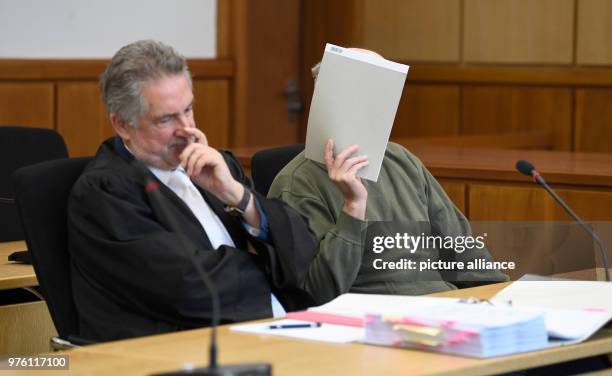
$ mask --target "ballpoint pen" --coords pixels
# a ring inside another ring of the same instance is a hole
[[[267,328],[272,329],[284,329],[305,328],[316,328],[321,327],[322,323],[304,323],[302,324],[293,324],[275,325],[271,325]]]

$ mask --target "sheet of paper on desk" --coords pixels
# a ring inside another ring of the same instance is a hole
[[[368,155],[369,165],[358,172],[360,177],[370,180],[377,180],[409,67],[371,55],[327,44],[316,82],[308,120],[308,125],[305,149],[305,157],[324,164],[324,146],[330,137],[335,143],[335,151],[338,152],[353,144],[359,144],[359,149],[355,155]]]
[[[516,281],[501,291],[491,300],[495,303],[500,303],[512,302],[512,306],[518,308],[527,307],[544,311],[547,332],[557,340],[551,341],[551,345],[559,345],[576,343],[586,340],[609,321],[612,317],[612,283],[592,281]]]
[[[362,317],[369,313],[391,314],[395,313],[399,310],[417,307],[421,309],[432,308],[440,305],[459,301],[459,299],[453,298],[428,297],[420,296],[387,295],[373,294],[361,294],[350,293],[344,294],[325,304],[317,307],[311,307],[308,311],[331,313],[333,314]]]
[[[522,306],[536,306],[550,308],[573,309],[587,309],[594,308],[605,309],[612,312],[612,283],[607,282],[589,281],[577,281],[562,280],[558,281],[516,281],[498,293],[492,300],[495,301],[505,302],[511,300],[513,305]]]
[[[236,325],[230,327],[230,331],[234,332],[267,335],[274,335],[299,339],[319,341],[335,343],[348,343],[363,340],[365,336],[363,328],[358,328],[328,324],[323,324],[319,327],[311,328],[271,329],[269,325],[280,325],[307,324],[310,322],[286,319],[272,322],[248,324]]]

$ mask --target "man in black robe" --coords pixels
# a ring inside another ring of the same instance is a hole
[[[222,322],[234,322],[280,315],[286,310],[302,309],[312,303],[311,297],[303,289],[305,275],[316,248],[314,239],[303,217],[282,202],[265,198],[249,190],[250,182],[233,155],[209,147],[204,133],[195,127],[191,78],[184,58],[170,47],[158,42],[149,40],[132,43],[117,52],[101,77],[100,88],[109,118],[117,136],[104,142],[98,150],[96,157],[73,187],[68,206],[69,245],[74,300],[78,311],[81,338],[104,341],[205,326],[210,324],[212,312],[211,296],[198,275],[190,253],[212,279],[220,296]],[[144,187],[155,189],[159,199],[154,199]]]

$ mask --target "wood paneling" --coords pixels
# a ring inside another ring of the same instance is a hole
[[[542,188],[516,185],[478,184],[468,184],[469,218],[475,221],[485,220],[514,221],[572,221],[572,219],[556,201]],[[582,219],[589,221],[612,221],[612,191],[584,190],[560,188],[555,190]]]
[[[217,13],[216,54],[216,58],[227,58],[232,56],[233,52],[232,29],[233,31],[232,18],[232,0],[217,0]]]
[[[100,95],[97,82],[59,82],[57,90],[57,131],[62,134],[65,140],[71,157],[94,155],[101,142],[105,139],[114,135],[112,128],[108,122]]]
[[[454,65],[422,64],[412,64],[407,79],[407,83],[474,84],[504,84],[552,86],[566,87],[571,86],[598,87],[612,87],[612,69],[604,68],[564,67],[537,67],[468,65],[464,66]]]
[[[576,91],[575,136],[575,142],[574,147],[576,151],[603,152],[612,152],[612,128],[611,124],[612,114],[612,90],[597,90],[581,89]]]
[[[612,45],[609,43],[612,38],[612,24],[610,21],[612,14],[612,2],[608,0],[577,0],[578,4],[576,60],[578,64],[607,65],[612,65]]]
[[[216,148],[225,148],[229,147],[230,141],[230,110],[229,83],[225,80],[195,80],[193,90],[194,90],[195,102],[194,108],[196,125],[206,134],[209,144]]]
[[[53,84],[49,83],[0,83],[0,125],[16,125],[45,128],[54,128],[53,105]]]
[[[470,220],[477,221],[534,221],[553,220],[554,205],[558,205],[548,196],[547,192],[542,189],[537,187],[515,186],[487,184],[469,184],[468,192],[469,212]]]
[[[363,45],[367,48],[378,52],[387,58],[397,60],[448,62],[458,62],[460,58],[460,0],[362,0],[364,8],[363,31]]]
[[[574,13],[574,0],[464,0],[464,61],[469,62],[483,63],[556,64],[569,64],[573,63]]]
[[[293,117],[289,116],[287,108],[286,91],[291,81],[299,88],[301,47],[300,42],[300,26],[301,4],[300,0],[262,0],[258,1],[238,0],[234,9],[234,21],[236,25],[235,46],[236,71],[235,75],[234,130],[232,137],[234,146],[263,145],[271,143],[294,143],[298,141],[300,114]]]
[[[467,215],[466,208],[466,185],[465,183],[447,179],[438,179],[438,181],[444,190],[451,200],[464,215]]]
[[[38,59],[33,60],[15,59],[0,59],[0,80],[61,80],[97,80],[106,67],[109,61],[100,59],[91,60],[89,59],[52,60]],[[223,59],[188,59],[188,65],[193,76],[198,78],[209,77],[232,77],[235,66],[231,60]]]
[[[467,147],[459,147],[406,144],[407,148],[420,159],[434,176],[445,178],[489,180],[503,182],[516,182],[521,183],[529,181],[528,177],[521,175],[515,168],[516,161],[523,159],[531,161],[543,175],[550,184],[559,184],[606,190],[612,190],[612,154],[532,150],[508,150]]]
[[[49,341],[51,337],[57,335],[47,307],[44,301],[39,301],[35,302],[0,306],[0,356],[4,357],[6,356],[33,355],[49,351]]]
[[[302,8],[301,12],[302,22],[301,36],[302,50],[300,80],[304,109],[300,123],[299,136],[301,141],[305,139],[308,115],[314,87],[310,68],[322,59],[324,48],[327,42],[343,46],[363,46],[363,5],[360,0],[307,0],[302,2]]]
[[[553,143],[556,150],[571,150],[572,106],[572,93],[570,89],[517,87],[477,86],[464,86],[463,91],[462,134],[490,133],[501,133],[519,130],[549,130],[553,132]]]
[[[552,149],[552,132],[544,131],[534,130],[536,131],[518,131],[507,133],[449,136],[406,138],[392,138],[393,141],[406,146],[421,145],[449,146],[483,148],[508,149],[530,149],[534,150],[541,149]]]
[[[588,221],[608,221],[612,220],[612,192],[608,191],[585,190],[569,189],[559,189],[558,193],[576,213],[581,218]],[[572,220],[558,204],[555,208],[554,218],[564,220]]]
[[[435,85],[410,84],[405,86],[393,127],[391,137],[394,138],[417,137],[444,136],[458,135],[459,131],[460,107],[460,90],[458,86]]]

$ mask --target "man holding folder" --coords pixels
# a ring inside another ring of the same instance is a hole
[[[387,250],[379,254],[372,251],[372,233],[393,236],[400,230],[411,228],[411,234],[427,237],[454,238],[471,236],[471,229],[468,221],[450,200],[442,188],[417,157],[400,145],[388,142],[376,182],[359,178],[358,173],[370,164],[370,157],[359,154],[359,145],[353,145],[343,150],[334,150],[334,140],[328,140],[322,152],[325,164],[309,159],[303,151],[279,173],[271,186],[268,196],[281,199],[307,217],[318,241],[318,252],[309,269],[305,287],[314,297],[317,303],[324,303],[346,292],[381,294],[418,295],[507,280],[507,276],[496,270],[433,270],[381,269],[377,259],[382,259],[389,263],[397,263],[406,258],[415,262],[458,261],[465,263],[478,259],[490,261],[491,257],[486,248],[462,251],[437,247],[418,250],[412,253],[397,249]],[[379,55],[370,51],[356,50],[376,57],[382,59]],[[316,80],[320,64],[312,70]],[[380,232],[381,227],[394,230],[386,233]]]

